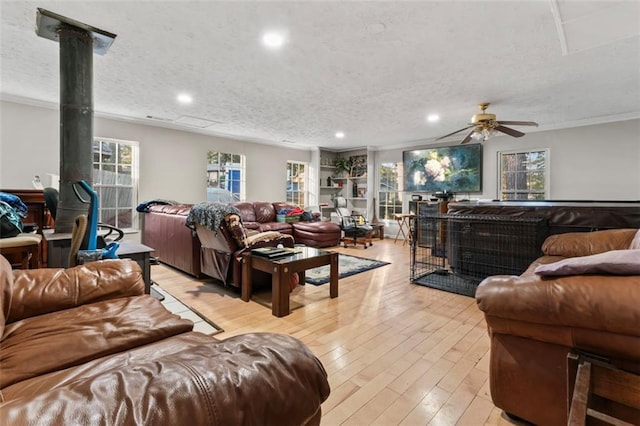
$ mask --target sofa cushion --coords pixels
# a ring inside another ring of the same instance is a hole
[[[0,357],[0,388],[42,374],[70,367],[107,355],[124,351],[178,334],[190,331],[193,327],[193,322],[182,319],[166,310],[157,299],[149,295],[142,295],[108,300],[24,319],[7,325],[1,344]]]
[[[256,218],[256,214],[254,210],[253,204],[249,202],[238,202],[229,204],[235,207],[240,211],[240,215],[245,226],[247,226],[247,223],[254,222],[259,222]]]
[[[120,367],[116,366],[53,388],[45,388],[32,398],[20,398],[5,402],[0,413],[0,424],[42,424],[48,419],[51,424],[187,424],[238,425],[242,424],[289,425],[318,424],[321,403],[328,397],[330,390],[323,365],[304,344],[290,336],[266,333],[237,336],[218,342],[214,340],[173,353],[155,354]]]
[[[274,231],[283,233],[288,234],[292,234],[292,223],[276,222],[266,222],[264,223],[260,223],[258,230],[261,232]]]
[[[140,266],[135,261],[128,259],[111,259],[87,263],[69,269],[55,268],[44,268],[24,271],[15,274],[10,310],[6,319],[8,324],[21,319],[72,308],[80,305],[123,297],[127,297],[144,294],[145,285]]]
[[[276,211],[273,204],[269,202],[254,202],[253,205],[257,221],[261,223],[276,222]]]
[[[547,255],[569,257],[586,256],[614,250],[626,249],[630,247],[632,241],[637,232],[637,229],[614,229],[591,232],[582,232],[558,234],[547,237],[542,246],[543,253]]]
[[[191,210],[192,204],[174,204],[172,205],[153,205],[148,207],[147,212],[153,212],[158,213],[179,215],[183,216],[187,216]]]
[[[594,255],[569,258],[557,262],[536,266],[535,273],[541,275],[559,275],[602,274],[629,275],[640,274],[640,249],[638,250],[614,250]]]

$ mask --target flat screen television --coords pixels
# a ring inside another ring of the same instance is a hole
[[[482,144],[471,144],[469,145],[461,145],[403,151],[403,159],[405,191],[417,191],[434,192],[438,191],[463,192],[480,192],[482,188]]]

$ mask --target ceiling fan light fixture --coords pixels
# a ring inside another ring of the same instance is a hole
[[[496,131],[490,128],[483,128],[481,129],[477,129],[473,132],[471,136],[474,140],[479,141],[486,141],[492,137],[496,134]]]

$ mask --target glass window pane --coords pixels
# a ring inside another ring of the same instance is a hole
[[[101,193],[101,205],[103,209],[113,208],[117,207],[117,193],[116,188],[110,187],[103,187]]]
[[[500,155],[500,170],[501,168],[500,182],[501,195],[502,199],[541,199],[545,198],[546,175],[545,171],[546,167],[546,151],[534,151],[530,152],[510,153]]]

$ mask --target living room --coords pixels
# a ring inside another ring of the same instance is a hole
[[[458,145],[466,133],[462,132],[440,141],[436,138],[468,125],[478,102],[493,102],[487,111],[504,120],[534,120],[539,127],[515,127],[527,134],[521,138],[497,134],[482,142],[482,190],[456,193],[456,198],[474,201],[500,199],[500,154],[544,150],[548,151],[545,200],[640,201],[640,89],[637,21],[635,32],[599,44],[595,41],[563,56],[549,3],[529,5],[547,34],[541,44],[517,38],[514,44],[532,49],[514,53],[491,36],[485,46],[478,23],[465,30],[465,41],[477,40],[477,50],[500,52],[466,66],[461,50],[451,54],[451,84],[431,73],[423,79],[416,76],[428,68],[429,58],[418,61],[408,53],[393,60],[406,60],[408,73],[394,76],[400,67],[385,69],[365,83],[383,85],[397,78],[392,96],[378,100],[387,86],[363,96],[358,78],[348,78],[359,97],[338,96],[335,103],[322,104],[355,124],[341,123],[328,113],[322,130],[313,126],[319,113],[312,96],[304,97],[305,89],[295,92],[298,99],[280,100],[288,85],[258,91],[254,85],[267,87],[272,76],[252,82],[244,97],[218,99],[222,107],[209,108],[222,90],[194,93],[194,106],[176,105],[173,95],[184,83],[144,85],[162,72],[135,73],[118,77],[130,93],[110,93],[104,83],[124,68],[130,54],[120,47],[138,35],[120,29],[118,13],[102,20],[89,6],[64,3],[43,6],[69,17],[119,34],[110,52],[94,58],[95,109],[93,134],[98,138],[135,142],[139,151],[137,201],[164,199],[193,204],[207,199],[207,154],[212,151],[244,155],[245,167],[245,201],[274,201],[286,199],[287,162],[301,162],[313,170],[321,165],[321,150],[341,155],[366,152],[375,188],[380,185],[379,169],[383,163],[402,163],[404,151]],[[393,217],[381,218],[372,194],[368,194],[366,214],[370,220],[375,213],[385,225],[386,240],[367,248],[339,248],[338,252],[388,261],[392,265],[340,280],[340,297],[330,300],[324,287],[300,286],[294,292],[311,303],[283,318],[276,318],[260,304],[242,302],[237,294],[177,273],[173,270],[154,268],[154,280],[164,280],[173,292],[181,285],[190,303],[225,329],[220,339],[255,331],[273,331],[301,338],[327,367],[332,393],[323,406],[323,424],[422,424],[430,422],[449,424],[510,424],[489,396],[489,341],[484,320],[475,299],[409,284],[410,248],[392,240],[399,229]],[[58,100],[58,44],[34,34],[36,4],[2,4],[2,37],[21,47],[18,55],[7,42],[2,42],[2,92],[0,96],[0,189],[31,189],[35,175],[44,180],[60,174],[60,106]],[[371,39],[397,31],[393,19],[419,29],[421,19],[410,20],[413,9],[399,10],[382,6],[374,13],[361,12],[369,21],[362,31]],[[234,110],[222,120],[248,123],[244,133],[191,127],[148,117],[194,116],[215,120],[222,109]],[[473,4],[463,2],[452,10],[474,9],[449,20],[460,27],[470,24],[465,18],[497,24]],[[370,44],[364,51],[350,50],[335,57],[336,62],[352,54],[365,69],[356,76],[373,75],[380,64],[365,61]],[[285,122],[290,134],[276,126],[251,129],[253,115],[266,121]],[[571,63],[573,75],[556,62],[543,60],[553,39],[554,55]],[[320,173],[315,170],[308,199],[319,203]],[[167,87],[163,102],[143,103],[144,91],[162,92]],[[50,76],[31,88],[19,73]],[[126,234],[126,240],[142,241],[138,224]],[[433,111],[442,114],[440,123],[428,123],[424,116]],[[402,211],[407,213],[412,192],[402,192]],[[296,128],[282,112],[285,105],[290,115],[301,115]],[[549,67],[522,76],[523,69],[535,69],[537,60]],[[156,51],[152,62],[159,70],[163,61]],[[516,24],[495,29],[518,33]],[[487,9],[508,8],[504,3],[493,2]],[[167,28],[173,28],[170,16],[162,15]],[[446,75],[449,69],[438,65],[435,72]],[[344,140],[333,136],[339,130],[346,130]],[[504,22],[517,22],[515,10]],[[210,61],[198,68],[197,81]],[[104,3],[94,6],[107,16]],[[440,90],[440,86],[456,86],[456,90]],[[517,77],[506,78],[512,66]],[[270,96],[283,105],[269,105]],[[196,105],[207,96],[207,107]],[[519,60],[528,61],[526,67],[516,66]],[[432,193],[415,191],[428,198]],[[456,42],[450,50],[462,49]]]

